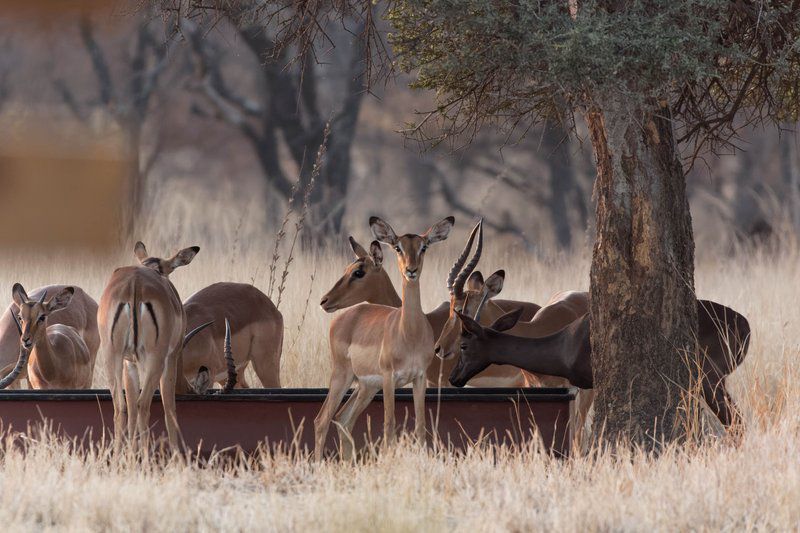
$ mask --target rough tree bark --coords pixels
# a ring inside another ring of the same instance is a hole
[[[691,372],[686,355],[693,354],[697,322],[693,274],[694,244],[683,170],[678,157],[668,109],[655,105],[635,112],[631,102],[611,102],[600,109],[589,110],[586,117],[597,163],[596,198],[597,237],[591,268],[591,338],[596,399],[595,434],[612,446],[620,438],[628,438],[647,449],[656,450],[661,442],[680,437],[679,408],[683,391],[689,389]]]

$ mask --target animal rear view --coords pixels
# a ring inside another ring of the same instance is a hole
[[[229,320],[233,331],[231,342],[236,359],[238,385],[243,388],[250,387],[244,378],[244,370],[250,362],[264,387],[280,387],[280,364],[283,336],[283,317],[269,298],[261,291],[249,284],[223,282],[211,285],[199,291],[186,300],[184,307],[187,319],[187,329],[191,330],[203,324],[212,322],[211,326],[198,333],[183,349],[183,372],[187,379],[193,379],[199,367],[206,367],[212,383],[221,383],[228,375],[226,362],[219,350],[225,336],[225,318]]]
[[[149,435],[150,406],[157,386],[160,390],[169,442],[173,449],[177,448],[181,439],[175,408],[175,393],[178,365],[186,322],[183,307],[177,292],[167,277],[175,268],[188,264],[199,251],[199,247],[186,248],[168,260],[150,257],[142,243],[136,243],[135,254],[143,266],[122,267],[114,271],[101,297],[98,318],[101,340],[101,352],[106,363],[114,407],[115,448],[119,446],[125,430],[125,414],[127,410],[127,432],[129,437],[139,436],[144,439]]]

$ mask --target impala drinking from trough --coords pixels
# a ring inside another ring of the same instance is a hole
[[[457,365],[450,377],[451,384],[462,387],[473,376],[490,363],[512,365],[534,373],[561,376],[582,389],[593,388],[589,313],[585,314],[555,334],[539,338],[525,338],[503,332],[512,330],[521,315],[518,309],[501,317],[486,329],[466,314],[461,316],[460,354]],[[712,301],[697,300],[698,324],[698,345],[700,360],[700,380],[704,400],[723,425],[729,426],[739,419],[738,409],[725,387],[725,379],[744,360],[749,346],[750,328],[746,318],[732,309]]]
[[[365,302],[399,308],[401,301],[383,265],[383,255],[380,242],[376,241],[371,242],[369,253],[350,236],[350,244],[356,257],[354,261],[347,266],[343,275],[321,299],[320,306],[327,312],[332,312]],[[495,365],[481,373],[470,381],[470,386],[522,386],[525,382],[524,376],[516,370]],[[428,383],[436,387],[450,373],[455,362],[451,360],[433,360],[427,371]],[[433,328],[434,338],[438,338],[448,318],[450,307],[449,302],[443,302],[440,306],[425,315]],[[524,319],[531,319],[540,307],[533,303],[509,300],[496,300],[495,304],[506,312],[522,306]],[[452,285],[465,263],[479,228],[477,224],[473,229],[465,249],[455,263],[448,279],[448,286]],[[463,294],[474,294],[490,289],[484,285],[479,273],[474,272],[476,262],[467,269],[465,278],[470,276]]]
[[[426,251],[429,246],[446,239],[454,223],[454,217],[448,217],[435,224],[423,235],[407,234],[398,237],[389,224],[377,217],[371,217],[370,226],[376,239],[391,245],[397,254],[398,264],[402,277],[402,302],[399,308],[373,304],[364,304],[347,309],[333,320],[330,327],[330,340],[332,367],[329,392],[315,421],[315,457],[321,460],[331,420],[336,416],[345,454],[349,454],[349,435],[355,421],[379,390],[383,389],[384,415],[384,440],[387,444],[393,442],[395,429],[394,389],[412,382],[415,417],[415,434],[422,442],[425,437],[425,408],[426,372],[433,356],[433,332],[429,322],[422,310],[420,296],[420,282]],[[355,379],[357,385],[356,390],[344,406],[339,408],[347,389]]]
[[[187,299],[184,304],[188,329],[198,328],[205,324],[211,324],[208,328],[198,332],[191,342],[187,343],[183,351],[183,375],[191,381],[198,369],[204,366],[208,371],[212,382],[219,382],[226,377],[230,378],[225,359],[220,355],[219,348],[224,342],[225,330],[224,323],[227,318],[233,330],[231,342],[237,361],[238,386],[248,389],[249,385],[244,379],[243,374],[248,363],[252,363],[256,374],[265,387],[280,387],[280,365],[283,337],[283,317],[269,298],[262,292],[250,284],[224,282],[211,285],[199,291]],[[178,392],[182,392],[179,384]]]
[[[182,440],[176,416],[175,393],[179,359],[183,343],[186,319],[182,304],[177,292],[167,276],[178,267],[189,264],[198,252],[200,247],[185,248],[169,259],[150,257],[143,243],[137,242],[134,252],[142,266],[121,267],[114,271],[102,295],[98,314],[101,339],[101,352],[106,362],[114,409],[115,446],[119,445],[125,426],[123,402],[127,405],[127,428],[130,439],[138,433],[143,439],[148,435],[150,407],[156,387],[159,385],[169,443],[176,450]]]

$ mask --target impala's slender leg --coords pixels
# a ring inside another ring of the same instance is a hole
[[[136,434],[137,414],[137,406],[136,402],[140,392],[140,385],[137,366],[131,362],[123,361],[123,378],[124,388],[126,392],[125,399],[128,416],[127,425],[129,438],[133,438]]]
[[[393,445],[395,438],[395,386],[393,373],[391,370],[383,374],[383,391],[384,413],[384,439],[385,445]]]
[[[150,430],[149,426],[150,410],[154,393],[158,384],[158,380],[162,372],[160,358],[150,355],[145,353],[144,358],[144,366],[141,386],[141,390],[138,396],[136,408],[138,412],[138,436],[144,449],[149,441],[149,436]]]
[[[262,382],[263,386],[267,388],[281,388],[280,373],[280,362],[282,347],[282,340],[276,342],[262,334],[257,333],[251,345],[267,352],[262,356],[252,357],[252,363],[255,373]]]
[[[124,396],[122,379],[123,367],[123,359],[120,357],[110,357],[108,353],[104,349],[103,357],[106,362],[106,367],[107,373],[114,411],[114,449],[115,453],[119,451],[122,442],[125,429],[125,413],[123,407],[125,400]]]
[[[164,411],[165,423],[167,430],[170,445],[173,451],[177,451],[183,440],[177,420],[175,395],[176,389],[176,380],[178,377],[178,357],[174,353],[168,356],[160,381],[161,399]]]
[[[241,368],[237,367],[237,382],[235,388],[238,389],[247,389],[251,388],[247,377],[246,376],[246,371],[249,365],[249,361],[246,361]],[[224,380],[219,382],[218,382],[221,387],[224,386]]]
[[[729,428],[732,424],[741,420],[741,415],[734,401],[725,388],[725,382],[724,378],[720,378],[715,374],[703,377],[703,393],[704,399],[709,407],[725,427]]]
[[[333,417],[339,407],[344,396],[354,377],[353,371],[349,366],[345,367],[338,367],[334,364],[333,372],[331,377],[328,394],[319,413],[314,420],[315,432],[315,459],[318,461],[322,459],[327,435]]]
[[[424,373],[414,379],[413,386],[413,396],[415,415],[415,434],[420,444],[425,443],[426,439],[425,395],[426,391],[426,377]]]
[[[342,457],[346,459],[352,458],[354,452],[351,441],[352,437],[352,430],[358,418],[370,403],[380,389],[380,387],[370,386],[360,381],[358,388],[338,414],[337,419],[340,424],[337,428],[339,433]]]

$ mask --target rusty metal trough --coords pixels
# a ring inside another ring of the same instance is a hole
[[[488,389],[428,389],[426,401],[429,431],[436,431],[441,440],[458,449],[478,440],[519,445],[533,438],[540,438],[546,449],[557,455],[567,455],[570,447],[570,431],[568,424],[576,390],[562,388]],[[247,452],[254,452],[259,445],[288,447],[293,444],[313,450],[313,420],[322,404],[328,389],[242,389],[226,395],[177,396],[178,418],[186,444],[204,454],[236,446]],[[89,439],[96,441],[112,433],[113,408],[109,390],[55,391],[11,390],[0,391],[0,420],[4,429],[31,432],[46,419],[59,434],[85,442]],[[374,439],[382,435],[383,405],[380,393],[356,425],[353,435],[358,445],[369,435]],[[413,429],[413,403],[410,389],[399,389],[396,394],[397,421],[408,430]],[[157,397],[153,402],[151,424],[156,435],[164,433],[162,405]],[[336,446],[336,430],[331,428],[327,445],[333,451]]]

